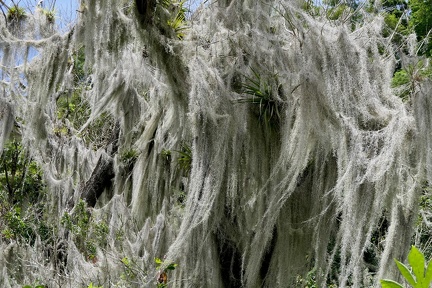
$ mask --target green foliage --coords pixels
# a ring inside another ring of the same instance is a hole
[[[316,270],[314,269],[307,273],[306,277],[303,277],[299,275],[297,275],[296,280],[296,286],[294,287],[311,288],[318,288],[318,284],[316,282]],[[326,287],[329,288],[336,288],[337,286],[338,285],[326,283]]]
[[[386,25],[383,31],[383,37],[391,37],[392,43],[398,46],[401,46],[406,37],[410,32],[406,18],[400,18],[403,16],[396,12],[400,10],[395,9],[392,13],[386,13],[384,17],[384,21]]]
[[[167,24],[174,32],[178,39],[182,40],[188,27],[186,19],[186,13],[189,11],[185,7],[186,0],[179,1],[177,0],[164,0],[160,2],[162,6],[170,12],[171,17],[167,20]]]
[[[432,68],[424,61],[418,61],[417,63],[409,65],[403,69],[395,72],[391,85],[394,88],[399,88],[399,95],[404,101],[408,101],[413,93],[415,93],[420,83],[426,79],[432,79]]]
[[[74,128],[78,128],[85,123],[89,116],[89,107],[87,103],[82,99],[81,94],[81,89],[77,89],[71,94],[65,93],[61,95],[57,100],[57,107],[58,105],[57,114],[57,118],[60,119],[66,119],[66,118],[70,120]]]
[[[122,265],[123,270],[120,276],[120,280],[116,287],[136,287],[137,283],[142,283],[143,279],[148,278],[148,273],[140,267],[140,262],[142,265],[142,261],[140,259],[136,259],[125,256],[119,260]]]
[[[173,192],[175,192],[174,195],[177,201],[177,204],[184,208],[185,207],[185,203],[187,198],[187,193],[181,189],[178,189]]]
[[[87,288],[103,288],[103,286],[97,286],[92,284],[94,283],[90,283]]]
[[[410,93],[413,87],[410,86],[410,78],[406,69],[401,69],[403,70],[396,71],[392,79],[391,86],[394,88],[400,88],[400,91],[398,91],[398,96],[404,101],[408,101],[410,98]]]
[[[168,26],[172,28],[174,31],[178,39],[182,40],[184,38],[185,34],[185,30],[188,28],[186,20],[186,14],[187,10],[183,6],[185,1],[181,1],[180,3],[179,1],[179,7],[174,18],[167,21]]]
[[[81,249],[82,252],[87,251],[87,236],[89,233],[90,223],[90,219],[91,215],[87,209],[87,205],[84,200],[80,199],[80,200],[76,206],[74,213],[72,214],[65,212],[61,220],[61,224],[67,229],[75,236],[78,248]],[[89,245],[91,246],[92,244],[90,241]]]
[[[90,106],[84,96],[85,94],[83,90],[86,89],[86,84],[80,84],[76,89],[71,92],[62,93],[57,100],[57,116],[59,123],[54,127],[53,132],[60,137],[66,137],[72,134],[82,138],[87,145],[92,145],[93,149],[97,150],[101,147],[105,147],[110,138],[115,126],[113,118],[109,113],[105,112],[103,113],[97,118],[84,130],[79,133],[78,132],[87,121],[90,118],[91,110]]]
[[[106,222],[104,221],[100,221],[96,223],[93,225],[94,235],[96,242],[103,246],[106,246],[107,244],[107,237],[109,233],[109,228]]]
[[[430,185],[426,183],[422,188],[422,195],[420,199],[420,208],[418,217],[416,225],[416,230],[414,242],[416,246],[421,248],[424,253],[426,258],[432,258],[432,237],[431,239],[432,232],[432,228],[429,223],[431,215],[432,207],[432,189]]]
[[[133,269],[132,264],[129,258],[127,257],[123,257],[121,260],[122,264],[123,263],[125,271],[121,278],[123,278],[127,277],[129,279],[134,279],[136,278],[136,274]]]
[[[432,260],[426,265],[424,256],[422,252],[418,250],[415,246],[412,246],[410,251],[408,255],[408,261],[411,267],[411,271],[407,266],[395,259],[396,264],[401,274],[410,285],[414,288],[428,288],[432,281]],[[382,287],[385,288],[403,287],[402,284],[396,282],[391,280],[384,279],[380,280]]]
[[[381,284],[382,288],[403,288],[403,286],[396,282],[392,280],[381,280]]]
[[[184,172],[186,176],[188,176],[191,169],[192,161],[192,151],[189,145],[185,143],[181,143],[181,150],[175,150],[179,155],[177,159],[177,164],[180,169]]]
[[[320,15],[321,11],[321,7],[319,5],[315,5],[314,1],[310,0],[306,0],[302,2],[301,8],[306,11],[306,12],[312,16],[316,16]]]
[[[18,207],[13,207],[4,217],[6,221],[5,222],[7,227],[2,232],[2,236],[8,240],[15,239],[23,239],[27,242],[33,241],[35,237],[35,233],[31,226],[31,222],[27,219],[22,217],[21,213],[21,209]]]
[[[61,91],[57,99],[57,118],[59,121],[53,129],[53,132],[60,137],[67,137],[73,134],[83,139],[86,144],[90,145],[96,150],[107,145],[115,126],[113,118],[109,113],[105,112],[95,119],[82,131],[78,133],[89,119],[91,115],[91,108],[86,97],[86,91],[91,90],[93,86],[90,75],[91,71],[85,67],[85,47],[81,46],[73,52],[68,61],[69,68],[73,76],[75,87],[73,90]]]
[[[175,263],[166,263],[162,260],[159,258],[155,258],[156,269],[160,270],[159,273],[157,284],[157,288],[166,288],[167,286],[168,277],[167,273],[170,271],[175,270],[178,265]]]
[[[33,286],[29,285],[26,285],[21,288],[46,288],[48,287],[44,285],[40,285],[38,284]]]
[[[349,13],[350,8],[346,5],[345,4],[341,4],[331,8],[327,11],[327,18],[331,20],[339,20],[343,15],[344,14]]]
[[[297,276],[296,281],[296,286],[306,288],[317,288],[315,276],[315,270],[312,270],[307,274],[305,278],[304,278],[299,275]]]
[[[404,40],[404,36],[407,36],[410,32],[408,23],[407,12],[408,8],[407,3],[403,0],[390,0],[384,1],[382,3],[384,9],[384,21],[386,25],[383,31],[384,38],[393,35],[392,42],[397,45],[401,45]]]
[[[78,248],[88,260],[96,261],[97,247],[105,247],[107,244],[107,237],[109,233],[109,226],[103,221],[95,222],[90,213],[87,204],[84,200],[80,199],[75,208],[72,214],[65,212],[61,219],[61,224],[72,233],[72,236]]]
[[[420,51],[423,54],[427,56],[432,56],[432,45],[431,36],[432,36],[430,32],[432,28],[432,0],[410,0],[409,5],[411,9],[409,25],[416,33],[417,37],[419,41],[425,41],[425,42]]]
[[[120,243],[121,246],[124,240],[124,231],[120,228],[115,231],[115,241]]]
[[[74,78],[74,83],[77,84],[82,84],[86,85],[88,83],[85,83],[86,80],[88,76],[88,75],[92,72],[85,69],[85,46],[82,46],[74,50],[71,56],[68,61],[69,68],[72,67],[72,74]]]
[[[0,239],[7,241],[13,241],[24,242],[33,245],[37,235],[39,235],[41,240],[44,242],[50,241],[53,234],[53,228],[45,220],[41,212],[36,212],[41,209],[34,206],[29,206],[24,214],[19,206],[15,205],[8,210],[2,209],[3,210],[0,217],[0,222],[1,230]]]
[[[7,192],[8,198],[8,202],[12,204],[22,204],[26,202],[34,203],[41,197],[45,189],[45,185],[42,176],[41,170],[37,164],[30,157],[28,153],[24,148],[21,143],[14,139],[6,144],[0,159],[0,188]]]
[[[391,86],[394,87],[398,87],[409,83],[410,82],[410,78],[406,69],[403,69],[396,72],[395,73],[392,79]]]
[[[419,51],[421,55],[431,56],[432,44],[430,40],[430,32],[432,28],[432,0],[411,0],[407,1],[403,0],[387,0],[382,2],[384,13],[384,19],[386,26],[383,31],[383,35],[386,37],[391,36],[391,41],[399,48],[404,46],[406,38],[410,33],[415,32],[420,43]]]
[[[246,95],[239,99],[235,100],[236,103],[244,103],[253,105],[258,107],[259,111],[259,119],[263,122],[268,126],[271,124],[275,124],[279,123],[281,116],[280,117],[281,104],[276,98],[275,93],[273,87],[269,84],[270,82],[269,80],[265,79],[255,70],[251,68],[253,76],[249,77],[245,76],[246,81],[242,85],[242,93]],[[281,89],[279,83],[278,85],[277,77],[273,76],[274,83],[276,81],[277,90]]]
[[[169,264],[164,268],[167,270],[175,270],[178,265],[175,263],[171,263]],[[163,261],[159,258],[155,258],[155,262],[157,265],[156,269],[157,268],[158,270],[161,266],[165,265]]]
[[[78,49],[74,50],[68,61],[69,68],[73,76],[75,87],[72,91],[66,91],[60,94],[60,95],[57,99],[57,118],[60,120],[68,119],[73,129],[79,130],[83,124],[87,121],[90,116],[91,109],[84,97],[85,91],[91,89],[92,84],[88,77],[91,72],[85,69],[85,47],[83,46]]]
[[[358,24],[360,24],[364,21],[362,13],[358,9],[361,2],[352,0],[345,1],[337,0],[324,0],[322,3],[323,10],[325,13],[324,15],[328,20],[351,24],[351,29],[355,30]]]
[[[130,150],[126,150],[121,153],[120,154],[120,160],[125,166],[128,171],[131,171],[138,157],[138,153],[137,151],[133,149],[128,149]]]
[[[160,153],[161,158],[162,158],[166,165],[169,165],[171,163],[171,159],[172,157],[171,152],[170,150],[162,149],[162,151]]]
[[[42,241],[46,241],[51,237],[52,229],[50,225],[46,223],[43,216],[44,212],[43,201],[46,189],[41,170],[37,163],[32,160],[29,155],[20,142],[14,139],[6,143],[0,160],[0,239],[8,241],[23,241],[32,245],[36,236],[39,232]]]
[[[126,163],[130,161],[135,161],[138,155],[137,151],[132,149],[130,149],[121,153],[120,159],[121,161]]]

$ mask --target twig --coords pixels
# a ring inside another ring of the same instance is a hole
[[[7,8],[9,11],[10,9],[10,7],[5,4],[3,0],[0,0],[0,4],[1,4]],[[3,11],[3,10],[2,9],[2,11]]]
[[[416,52],[416,56],[418,54],[420,50],[426,42],[427,37],[428,38],[432,31],[432,29],[431,29],[424,38],[421,42],[421,43],[418,48]]]

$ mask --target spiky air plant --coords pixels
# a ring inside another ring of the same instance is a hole
[[[245,76],[245,81],[241,85],[241,92],[243,95],[241,98],[234,100],[234,103],[245,103],[258,108],[259,119],[266,125],[270,125],[277,124],[280,120],[281,114],[282,104],[279,99],[275,95],[275,89],[268,83],[270,82],[265,80],[255,69],[251,69],[252,73],[252,76]],[[276,75],[274,78],[277,79]]]
[[[13,23],[16,22],[14,23],[20,22],[26,18],[26,15],[25,8],[16,5],[12,5],[8,10],[7,15],[8,22],[9,21]]]

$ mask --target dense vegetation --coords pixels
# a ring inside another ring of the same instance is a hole
[[[432,46],[432,1],[415,0],[302,2],[299,7],[285,1],[243,2],[218,0],[191,13],[185,1],[82,1],[76,25],[62,37],[57,34],[55,9],[21,7],[17,0],[10,5],[0,0],[4,43],[0,44],[3,60],[1,68],[0,123],[0,244],[0,285],[7,287],[79,287],[373,287],[384,277],[383,287],[401,287],[397,266],[413,288],[419,280],[417,265],[432,257],[432,179],[428,153],[430,138],[424,134],[432,125],[429,114]],[[403,267],[410,245],[420,248],[410,253],[411,275]],[[356,39],[369,35],[372,43],[360,44]],[[33,60],[27,59],[30,48],[38,51]],[[252,47],[252,39],[260,39],[261,48]],[[384,158],[385,150],[394,151]]]

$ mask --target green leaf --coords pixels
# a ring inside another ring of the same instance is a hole
[[[155,258],[155,263],[160,265],[161,264],[164,262],[159,258]]]
[[[178,264],[172,263],[165,269],[170,270],[175,270],[175,269],[177,265]]]
[[[412,246],[412,247],[408,255],[408,261],[412,268],[414,274],[417,280],[417,282],[420,282],[424,277],[424,275],[425,261],[423,253],[418,250],[415,246]],[[414,285],[410,283],[413,287]]]
[[[430,260],[428,265],[427,268],[425,275],[425,285],[426,283],[428,288],[429,286],[429,285],[432,280],[432,260]]]
[[[397,266],[401,273],[410,285],[414,287],[416,284],[416,282],[413,276],[409,270],[404,264],[400,262],[395,259]]]
[[[402,288],[404,287],[400,284],[392,280],[383,279],[385,280],[380,280],[380,281],[382,288]]]
[[[32,288],[32,286],[28,285],[26,285],[21,288]]]
[[[126,257],[125,257],[121,259],[121,261],[125,266],[129,266],[130,264],[130,262],[128,258]]]

